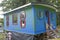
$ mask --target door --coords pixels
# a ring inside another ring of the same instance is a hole
[[[49,29],[50,23],[50,14],[48,10],[46,11],[45,12],[45,21],[46,29]]]
[[[43,18],[44,20],[43,16],[44,18],[44,13],[42,9],[36,9],[35,13],[35,17],[36,27],[36,31],[37,33],[41,33],[45,32],[44,22]]]

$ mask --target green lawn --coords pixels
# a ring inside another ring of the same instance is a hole
[[[60,40],[60,38],[56,39],[50,39],[53,40]]]

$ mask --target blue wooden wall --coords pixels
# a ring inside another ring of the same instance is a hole
[[[20,23],[20,15],[21,9],[14,11],[5,15],[4,18],[4,24],[5,30],[10,31],[18,32],[23,33],[30,34],[34,34],[34,18],[33,9],[34,8],[30,7],[25,8],[27,9],[23,8],[23,11],[25,11],[26,15],[26,27],[25,28],[21,28]],[[18,17],[18,24],[17,25],[13,25],[12,22],[12,14],[15,13],[16,13]],[[6,26],[6,16],[9,15],[9,26]],[[26,10],[24,10],[24,9],[25,9]]]
[[[56,13],[57,12],[53,11],[51,12],[50,13],[50,19],[51,17],[50,21],[51,23],[50,24],[54,25],[51,27],[55,30],[57,26],[56,23]]]
[[[24,8],[17,10],[11,12],[4,15],[4,29],[8,31],[12,31],[21,33],[32,34],[38,34],[46,32],[46,23],[44,23],[48,20],[45,18],[45,11],[47,8],[48,7],[41,6],[42,5],[38,6],[36,4],[36,8],[35,6],[28,6]],[[49,12],[50,16],[50,23],[53,24],[53,28],[56,29],[56,14],[55,10],[54,10],[50,8],[51,9],[48,8]],[[26,27],[25,28],[21,28],[20,23],[20,13],[21,11],[25,11],[26,15]],[[12,22],[12,14],[15,14],[13,13],[17,14],[18,18],[18,22],[17,25],[13,25]],[[9,15],[9,26],[6,26],[6,16]],[[41,15],[43,16],[39,18],[37,16],[38,11],[41,11],[43,13]],[[52,20],[52,16],[51,16],[53,13],[54,20]]]
[[[37,6],[39,5],[35,6],[34,7],[34,11],[35,21],[34,19],[35,23],[35,34],[38,34],[46,32],[46,24],[48,21],[48,19],[46,17],[46,12],[45,14],[46,10],[48,10],[50,19],[50,24],[52,24],[52,28],[55,29],[56,29],[56,11],[50,8],[42,6]],[[42,13],[40,18],[38,18],[38,14],[37,16],[38,12],[39,11]],[[53,19],[52,20],[52,18],[53,18]]]

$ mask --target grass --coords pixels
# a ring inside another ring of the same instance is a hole
[[[59,31],[60,29],[60,25],[56,27],[58,28]]]
[[[6,37],[4,33],[0,33],[0,40],[5,40]]]
[[[50,39],[53,40],[60,40],[60,38],[56,39]]]

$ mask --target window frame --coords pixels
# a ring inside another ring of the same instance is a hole
[[[26,26],[26,12],[25,11],[21,11],[20,14],[20,24],[21,28],[25,28]],[[22,22],[24,21],[24,26],[22,26]],[[23,14],[22,15],[22,13],[23,13]],[[24,16],[23,17],[23,15],[24,15]]]
[[[42,19],[44,15],[43,16],[43,11],[39,10],[37,10],[37,17],[40,19]]]

